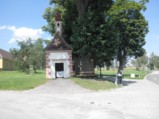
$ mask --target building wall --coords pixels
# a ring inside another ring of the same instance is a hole
[[[0,69],[3,70],[13,70],[13,64],[14,66],[13,61],[14,60],[9,59],[0,58]]]
[[[51,78],[55,79],[56,78],[55,73],[55,64],[58,63],[63,63],[64,65],[64,78],[69,78],[70,77],[69,70],[69,64],[68,60],[51,60],[51,64],[50,62],[51,66]]]
[[[56,78],[55,73],[55,64],[58,63],[63,63],[64,65],[64,78],[68,78],[72,76],[72,51],[55,51],[57,52],[46,51],[46,78],[48,79],[52,79]]]
[[[0,58],[0,69],[4,68],[3,67],[3,61],[1,57]]]

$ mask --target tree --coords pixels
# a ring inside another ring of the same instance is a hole
[[[13,48],[15,49],[10,49],[10,51],[15,59],[16,59],[15,62],[16,60],[15,64],[19,71],[22,71],[27,73],[28,75],[29,73],[29,68],[30,60],[27,59],[29,58],[31,53],[30,49],[32,48],[32,44],[31,39],[29,39],[24,42],[18,42],[18,47],[19,45],[20,49],[17,49]]]
[[[15,69],[20,71],[22,68],[22,63],[20,62],[21,60],[21,56],[19,54],[19,49],[12,48],[11,50],[10,48],[10,51],[14,59],[14,65]]]
[[[159,56],[158,56],[153,53],[152,52],[149,59],[149,63],[148,67],[153,70],[153,69],[158,68],[159,70]]]
[[[44,15],[44,20],[45,18],[48,22],[49,28],[48,26],[46,30],[53,33],[54,31],[50,29],[49,31],[48,29],[53,27],[51,19],[55,19],[53,17],[54,12],[57,8],[61,10],[62,11],[63,27],[63,35],[67,42],[72,46],[73,50],[73,57],[75,64],[75,68],[77,72],[78,70],[78,65],[80,65],[81,71],[82,72],[90,72],[94,73],[94,64],[97,64],[102,63],[105,61],[109,61],[114,56],[111,54],[115,54],[116,48],[115,36],[116,36],[114,32],[110,32],[114,30],[113,29],[106,19],[106,14],[112,3],[112,0],[98,0],[100,1],[92,0],[70,0],[66,1],[62,0],[51,0],[51,4],[54,3],[56,7],[48,10],[46,8],[46,11]]]
[[[10,49],[10,51],[12,54],[15,60],[15,64],[17,69],[20,71],[27,72],[25,73],[29,74],[31,64],[33,67],[33,69],[36,74],[36,69],[39,69],[45,65],[44,54],[43,39],[41,39],[39,38],[38,40],[34,41],[32,39],[28,39],[25,41],[18,42],[19,49],[14,49],[16,48]]]
[[[50,44],[52,42],[49,40],[44,40],[44,42],[46,46]]]
[[[132,64],[137,68],[135,69],[144,68],[147,66],[148,62],[148,56],[146,56],[146,52],[143,56],[139,57],[136,59],[132,61]]]
[[[72,40],[74,48],[77,53],[80,57],[81,65],[81,72],[91,72],[93,75],[94,71],[94,64],[101,64],[104,59],[103,59],[105,54],[109,53],[108,52],[104,52],[103,54],[103,48],[105,48],[105,43],[106,41],[108,44],[108,39],[103,39],[106,38],[102,36],[107,36],[106,29],[105,29],[107,26],[105,18],[105,14],[106,10],[108,10],[112,3],[112,0],[98,0],[100,1],[92,0],[77,0],[78,17],[75,25],[74,26],[74,32]],[[113,55],[108,56],[108,55],[106,56],[110,58]],[[99,60],[102,58],[103,60]],[[110,44],[112,43],[111,41]],[[107,48],[110,49],[112,48]]]
[[[116,0],[115,4],[112,7],[109,11],[110,19],[112,19],[112,25],[114,25],[117,31],[119,41],[117,58],[119,62],[119,66],[118,71],[122,71],[123,70],[127,55],[128,56],[133,56],[138,57],[143,55],[145,51],[142,47],[145,45],[145,35],[147,34],[148,30],[148,24],[143,15],[142,14],[142,10],[145,9],[144,5],[143,3],[147,1],[143,0],[141,2],[137,2],[134,0]]]
[[[72,40],[74,52],[75,53],[79,56],[81,56],[81,60],[83,64],[83,68],[89,68],[90,66],[90,70],[93,70],[94,68],[94,64],[100,66],[101,66],[105,63],[103,62],[110,62],[113,58],[116,53],[117,42],[115,36],[116,38],[116,35],[109,23],[103,18],[98,14],[92,12],[88,12],[85,17],[79,19],[75,24],[73,28],[74,28],[74,33],[71,40]],[[90,59],[91,60],[92,58],[93,62],[91,63]],[[80,70],[84,70],[86,69],[82,69]]]
[[[45,60],[44,48],[43,43],[43,39],[40,38],[36,40],[33,44],[32,48],[30,48],[30,52],[31,50],[29,60],[30,60],[30,64],[33,65],[33,69],[36,74],[36,69],[40,69],[44,68],[45,62],[44,58]]]

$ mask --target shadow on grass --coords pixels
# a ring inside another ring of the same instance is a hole
[[[113,74],[105,75],[102,74],[102,76],[107,76],[114,77],[117,76]],[[124,77],[130,77],[130,74],[123,74]]]
[[[100,78],[95,79],[98,80],[100,80],[109,81],[113,83],[115,83],[116,77],[114,76],[104,76]],[[136,83],[136,81],[130,81],[132,80],[128,81],[124,80],[122,82],[123,86],[127,86],[131,84]]]
[[[86,77],[79,77],[82,79],[94,80],[101,81],[107,81],[111,82],[115,84],[116,76],[117,75],[102,75],[102,77],[97,76],[95,77],[88,77],[90,78]],[[128,80],[123,80],[122,83],[123,86],[127,86],[131,84],[136,83],[136,81],[131,81],[131,78],[128,82]],[[127,75],[123,75],[125,76],[123,77],[130,76],[126,74]]]
[[[35,75],[36,74],[44,74],[46,72],[42,71],[36,71]]]

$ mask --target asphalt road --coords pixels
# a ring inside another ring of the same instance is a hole
[[[154,73],[148,75],[146,79],[150,81],[154,82],[154,83],[159,85],[159,71],[155,71]]]
[[[0,119],[159,119],[159,85],[157,85],[148,80],[125,80],[125,84],[123,87],[114,89],[110,91],[102,91],[94,92],[80,87],[69,80],[54,80],[48,82],[48,83],[34,89],[26,91],[0,91]]]

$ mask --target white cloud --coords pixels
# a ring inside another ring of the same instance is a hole
[[[16,29],[16,27],[14,26],[9,26],[5,28],[9,29],[7,30],[15,31]]]
[[[41,38],[44,32],[40,29],[35,29],[24,27],[16,28],[18,27],[12,26],[0,26],[0,30],[5,30],[6,29],[12,31],[13,33],[12,37],[9,41],[10,44],[15,43],[17,41],[24,41],[29,38],[32,38],[30,39],[35,40],[39,38],[40,36]]]
[[[0,26],[0,30],[2,30],[6,29],[6,26]]]
[[[23,27],[15,29],[13,28],[9,28],[14,30],[13,31],[13,33],[14,31],[12,39],[8,42],[10,43],[14,43],[16,41],[24,41],[29,38],[30,38],[34,40],[35,40],[40,37],[43,33],[41,29],[34,29]]]
[[[0,30],[6,30],[4,29],[11,30],[12,31],[16,29],[16,27],[14,26],[10,26],[2,25],[4,26],[0,26]]]

